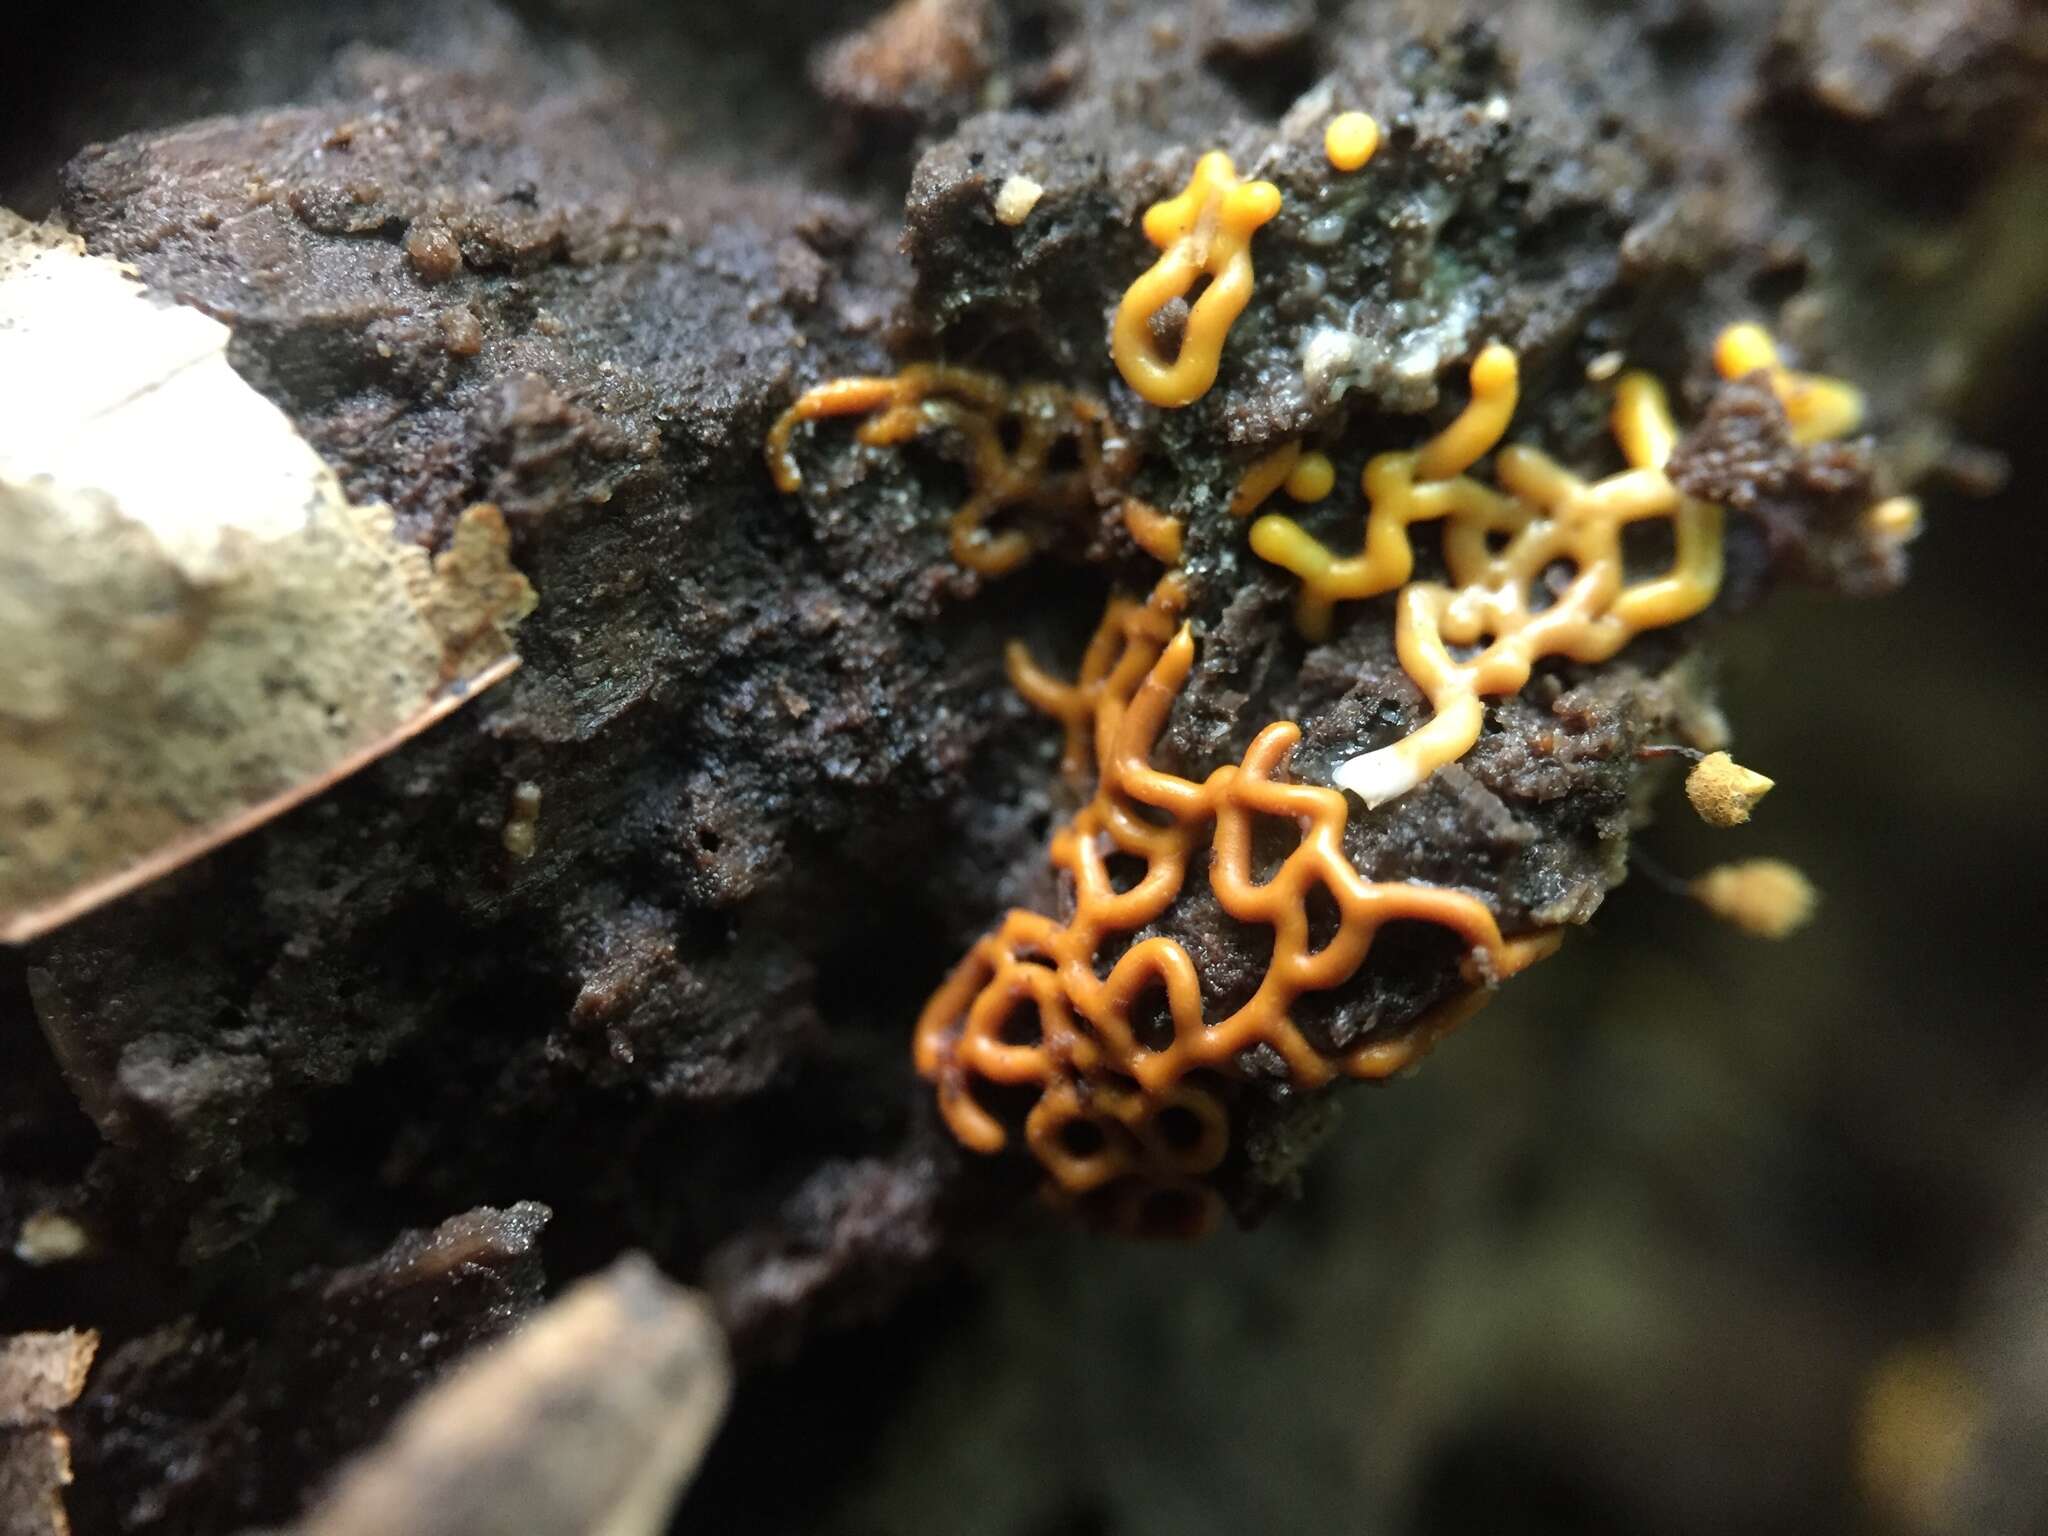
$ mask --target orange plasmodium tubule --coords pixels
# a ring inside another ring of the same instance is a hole
[[[923,1009],[914,1037],[916,1070],[936,1085],[943,1118],[965,1147],[992,1155],[1009,1142],[990,1090],[1026,1088],[1035,1096],[1022,1133],[1054,1190],[1117,1229],[1156,1236],[1200,1232],[1215,1222],[1221,1203],[1210,1181],[1231,1145],[1229,1086],[1246,1052],[1268,1047],[1298,1089],[1316,1089],[1339,1077],[1383,1078],[1409,1065],[1486,999],[1490,986],[1554,949],[1555,933],[1505,939],[1484,901],[1462,890],[1365,879],[1342,850],[1348,805],[1337,790],[1292,781],[1286,767],[1300,728],[1282,720],[1262,729],[1242,758],[1193,781],[1153,765],[1151,754],[1196,656],[1179,576],[1169,573],[1146,602],[1113,599],[1072,683],[1053,678],[1013,645],[1010,675],[1026,698],[1067,727],[1069,772],[1095,771],[1094,796],[1051,840],[1050,862],[1073,892],[1065,920],[1018,908],[972,949]],[[1318,1047],[1289,1018],[1300,996],[1341,987],[1361,970],[1382,927],[1397,920],[1433,924],[1453,932],[1467,949],[1463,987],[1400,1032],[1335,1052]],[[1211,1018],[1196,960],[1170,935],[1131,938],[1166,916],[1206,864],[1207,884],[1230,918],[1272,930],[1272,954],[1255,993],[1225,1017]],[[1292,832],[1294,848],[1262,879],[1253,850],[1255,829]],[[1310,938],[1310,901],[1319,891],[1336,907],[1337,932],[1319,945]]]
[[[996,375],[941,364],[913,364],[892,377],[852,377],[825,382],[803,393],[772,425],[763,450],[776,488],[788,494],[803,485],[793,437],[801,423],[837,417],[865,416],[855,438],[865,446],[896,446],[927,435],[944,437],[962,452],[971,489],[949,521],[951,551],[958,564],[988,576],[1006,575],[1028,562],[1036,549],[1031,532],[1022,528],[991,529],[992,519],[1011,511],[1069,514],[1091,504],[1104,479],[1103,439],[1106,416],[1099,401],[1046,383],[1014,385]],[[1074,444],[1075,467],[1054,469],[1054,454],[1063,441]]]
[[[1588,481],[1531,446],[1503,444],[1520,399],[1519,359],[1495,343],[1470,365],[1470,400],[1448,425],[1413,449],[1376,455],[1362,473],[1366,525],[1358,552],[1339,555],[1287,515],[1259,515],[1249,534],[1254,553],[1300,578],[1297,624],[1312,641],[1328,636],[1338,604],[1393,593],[1397,658],[1430,704],[1431,717],[1404,739],[1339,763],[1328,786],[1295,781],[1287,768],[1301,728],[1282,719],[1259,730],[1240,759],[1190,779],[1154,763],[1155,750],[1196,658],[1183,577],[1184,519],[1122,489],[1134,472],[1125,438],[1094,398],[944,364],[914,364],[893,377],[836,379],[805,392],[775,423],[764,446],[771,475],[785,493],[802,485],[794,435],[802,423],[859,416],[858,442],[887,447],[930,436],[966,467],[970,495],[950,516],[951,551],[962,566],[999,576],[1032,558],[1052,517],[1116,509],[1132,544],[1170,568],[1147,599],[1113,598],[1071,682],[1051,675],[1014,642],[1005,657],[1013,686],[1065,731],[1062,772],[1087,798],[1049,844],[1061,915],[1015,908],[971,950],[928,1001],[915,1027],[914,1059],[954,1136],[971,1152],[997,1154],[1020,1132],[1054,1195],[1120,1230],[1161,1235],[1206,1231],[1223,1209],[1216,1178],[1232,1145],[1236,1086],[1256,1053],[1299,1091],[1401,1071],[1485,1001],[1493,986],[1556,948],[1556,929],[1508,937],[1476,893],[1365,876],[1343,851],[1351,790],[1372,808],[1412,789],[1475,745],[1486,699],[1518,692],[1542,660],[1606,661],[1642,632],[1689,620],[1712,604],[1722,583],[1723,510],[1680,491],[1665,471],[1678,434],[1663,386],[1642,371],[1615,380],[1609,426],[1627,467]],[[1277,189],[1239,180],[1227,156],[1204,155],[1185,191],[1148,211],[1145,232],[1164,253],[1119,306],[1111,350],[1131,388],[1155,406],[1187,405],[1212,386],[1226,335],[1251,293],[1250,237],[1280,206]],[[1405,1025],[1341,1048],[1306,1034],[1293,1017],[1302,997],[1345,987],[1367,965],[1381,929],[1391,922],[1428,923],[1455,935],[1466,956],[1449,990]],[[1765,375],[1799,443],[1819,442],[1860,425],[1864,401],[1852,385],[1787,369],[1759,326],[1726,329],[1714,352],[1724,378]],[[1230,920],[1271,930],[1271,952],[1251,996],[1218,1006],[1192,953],[1163,926],[1198,879]],[[1757,931],[1788,932],[1811,911],[1810,891],[1764,863],[1703,878],[1695,894]],[[1294,440],[1251,462],[1231,492],[1229,511],[1248,518],[1284,488],[1297,503],[1323,500],[1335,482],[1329,457]],[[1665,569],[1630,576],[1624,532],[1652,520],[1669,526]],[[1158,354],[1152,317],[1208,274],[1172,361]],[[1899,496],[1867,514],[1875,534],[1904,540],[1918,530],[1918,504]],[[1437,523],[1444,580],[1418,580],[1411,528]],[[1337,918],[1311,938],[1311,906]],[[1743,810],[1769,783],[1751,774]],[[1469,472],[1491,455],[1492,484]]]
[[[1416,449],[1375,456],[1361,482],[1368,507],[1363,545],[1356,554],[1338,555],[1288,516],[1268,514],[1251,526],[1253,552],[1301,578],[1298,625],[1311,640],[1328,636],[1336,603],[1396,592],[1395,637],[1400,662],[1431,705],[1432,717],[1403,740],[1341,762],[1332,780],[1374,807],[1404,794],[1471,749],[1483,726],[1483,699],[1519,692],[1541,659],[1604,662],[1644,630],[1674,625],[1705,611],[1721,588],[1724,515],[1719,507],[1681,493],[1664,472],[1678,434],[1663,387],[1647,373],[1629,371],[1616,383],[1609,425],[1629,467],[1597,480],[1584,480],[1533,447],[1501,445],[1519,401],[1519,365],[1513,350],[1493,343],[1470,366],[1471,401],[1449,425]],[[1861,421],[1861,395],[1840,381],[1784,370],[1760,327],[1736,326],[1723,333],[1715,359],[1727,378],[1765,369],[1799,439],[1817,440]],[[1670,528],[1673,556],[1665,572],[1631,581],[1625,572],[1625,529],[1654,519]],[[1448,581],[1414,581],[1413,525],[1439,523]],[[1494,453],[1496,486],[1465,472]]]
[[[1250,300],[1255,278],[1250,251],[1252,235],[1278,213],[1283,198],[1270,181],[1241,181],[1229,156],[1216,150],[1201,156],[1187,186],[1176,196],[1153,205],[1144,215],[1143,232],[1163,254],[1125,291],[1110,332],[1112,359],[1127,384],[1145,401],[1164,408],[1181,408],[1202,397],[1215,382],[1227,334]],[[1189,307],[1177,355],[1164,358],[1153,332],[1154,315],[1185,296],[1206,276],[1209,283]]]

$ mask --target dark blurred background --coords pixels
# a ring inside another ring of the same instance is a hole
[[[800,1497],[754,1510],[760,1530],[1169,1533],[1254,1531],[1539,1532],[2018,1532],[2048,1529],[2042,1462],[2048,1431],[2048,982],[2039,933],[2048,830],[2040,786],[2048,660],[2015,632],[2039,612],[2044,540],[2032,489],[2046,470],[2034,400],[2011,400],[1996,439],[2013,454],[2012,489],[1992,503],[1936,505],[1905,593],[1863,606],[1784,597],[1717,647],[1741,756],[1779,781],[1749,828],[1717,833],[1672,804],[1641,847],[1672,872],[1764,852],[1799,863],[1824,893],[1816,923],[1782,945],[1748,939],[1640,878],[1405,1082],[1353,1095],[1299,1206],[1198,1248],[1105,1246],[1084,1236],[1049,1233],[875,1333],[829,1341],[741,1410],[845,1461],[852,1493],[827,1511]],[[772,1467],[785,1447],[765,1432],[758,1460],[714,1467],[706,1505]],[[848,1415],[848,1377],[899,1403],[887,1416]]]
[[[2042,1451],[2048,1448],[2048,973],[2041,942],[2048,653],[2042,642],[2048,432],[2034,387],[1995,382],[1972,404],[1973,437],[2009,458],[2007,489],[1988,501],[1935,497],[1907,591],[1866,605],[1782,596],[1715,646],[1739,756],[1779,784],[1749,828],[1717,833],[1694,822],[1673,790],[1642,850],[1673,873],[1763,853],[1797,862],[1824,893],[1818,921],[1782,945],[1748,940],[1643,877],[1406,1082],[1353,1095],[1299,1206],[1199,1247],[1126,1247],[1050,1230],[988,1255],[875,1328],[829,1338],[746,1388],[722,1449],[685,1510],[684,1528],[958,1533],[1463,1532],[1986,1532],[2048,1529]],[[119,31],[91,8],[14,3],[0,103],[0,204],[43,212],[61,161],[87,139],[294,95],[323,61],[286,28],[270,58],[249,46],[291,3],[124,8]],[[736,8],[683,6],[692,25],[732,30],[732,99],[775,63],[748,45]],[[333,35],[405,34],[402,6],[320,7]],[[2012,333],[2010,380],[2048,372],[2048,316]],[[543,22],[573,32],[581,11],[631,13],[630,37],[652,7],[533,6]],[[183,40],[207,29],[245,41],[198,56]]]
[[[1346,1098],[1344,1120],[1297,1208],[1197,1249],[1121,1248],[1054,1234],[952,1297],[955,1325],[936,1334],[909,1318],[887,1339],[842,1340],[789,1378],[774,1413],[800,1413],[821,1379],[843,1372],[914,1383],[853,1474],[859,1494],[823,1528],[851,1532],[1380,1530],[1416,1532],[2019,1531],[2044,1529],[2040,1456],[2048,1426],[2048,989],[2037,931],[2048,827],[2040,803],[2044,658],[2011,638],[2013,619],[2037,611],[2042,535],[2026,489],[2044,466],[2026,436],[2032,402],[2014,402],[2015,490],[1994,504],[1937,508],[1907,592],[1863,607],[1786,598],[1720,647],[1741,753],[1779,782],[1749,828],[1715,833],[1674,806],[1642,846],[1673,871],[1764,851],[1799,863],[1823,889],[1819,920],[1783,945],[1749,940],[1637,878],[1556,959],[1518,983],[1409,1081]]]

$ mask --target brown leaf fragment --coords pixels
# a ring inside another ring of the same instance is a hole
[[[80,1396],[100,1340],[92,1331],[69,1330],[0,1337],[0,1536],[68,1536],[70,1528],[62,1493],[72,1480],[69,1439],[52,1419]]]
[[[731,1384],[724,1338],[705,1300],[665,1279],[647,1258],[631,1254],[600,1275],[579,1283],[495,1348],[476,1356],[413,1403],[379,1445],[343,1471],[327,1497],[292,1531],[295,1536],[537,1536],[651,1536],[660,1530],[721,1419]]]

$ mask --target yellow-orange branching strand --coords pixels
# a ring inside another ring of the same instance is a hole
[[[1150,207],[1143,218],[1144,233],[1163,254],[1126,290],[1112,327],[1111,354],[1129,387],[1149,403],[1166,408],[1183,407],[1202,397],[1215,382],[1227,333],[1249,302],[1255,281],[1250,249],[1253,234],[1278,213],[1283,196],[1270,181],[1241,181],[1229,156],[1218,150],[1201,157],[1185,190]],[[1183,299],[1205,275],[1211,281],[1190,306],[1178,352],[1171,360],[1163,357],[1152,330],[1154,315],[1176,300]]]
[[[1195,658],[1180,579],[1169,573],[1146,603],[1113,600],[1072,684],[1054,678],[1013,647],[1010,672],[1027,698],[1066,725],[1068,771],[1096,770],[1094,798],[1052,838],[1051,860],[1072,895],[1067,918],[1016,909],[970,952],[927,1004],[916,1028],[915,1065],[937,1088],[943,1117],[965,1147],[994,1154],[1009,1140],[991,1090],[1026,1088],[1035,1096],[1022,1133],[1058,1193],[1085,1201],[1114,1225],[1147,1233],[1202,1230],[1219,1208],[1210,1178],[1230,1147],[1231,1119],[1225,1089],[1247,1051],[1269,1047],[1299,1088],[1317,1088],[1340,1076],[1382,1078],[1411,1063],[1486,998],[1486,988],[1555,948],[1554,933],[1507,940],[1482,900],[1459,890],[1365,879],[1342,851],[1347,805],[1338,791],[1291,781],[1285,768],[1300,731],[1291,721],[1267,725],[1238,763],[1218,767],[1199,783],[1153,766],[1150,756]],[[1333,1054],[1317,1047],[1289,1017],[1302,995],[1342,987],[1362,969],[1380,929],[1394,921],[1430,922],[1454,933],[1467,948],[1466,990],[1403,1030]],[[1131,937],[1165,917],[1206,863],[1209,886],[1230,918],[1271,929],[1272,955],[1255,994],[1226,1016],[1213,1017],[1194,958],[1171,936]],[[1294,850],[1264,879],[1254,865],[1254,828],[1280,826],[1296,834]],[[1337,932],[1319,947],[1310,939],[1310,898],[1320,892],[1338,912]]]
[[[788,494],[803,484],[793,439],[801,423],[837,417],[865,416],[855,435],[864,446],[894,446],[928,435],[941,438],[961,457],[969,479],[969,495],[950,518],[951,551],[960,564],[987,576],[1005,575],[1027,562],[1035,552],[1034,531],[1028,527],[991,528],[997,516],[1011,512],[1068,515],[1091,505],[1106,479],[1103,450],[1105,414],[1099,401],[1045,383],[1015,386],[994,375],[942,364],[915,364],[892,376],[835,379],[805,392],[773,425],[765,442],[765,457],[777,488]],[[1076,467],[1053,469],[1054,452],[1064,440],[1074,444]]]

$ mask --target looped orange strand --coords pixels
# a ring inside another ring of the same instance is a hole
[[[1014,386],[996,376],[941,364],[915,364],[892,378],[860,377],[833,380],[807,391],[773,424],[763,449],[777,489],[790,494],[803,484],[793,447],[794,429],[803,422],[835,417],[866,416],[855,437],[866,446],[895,446],[927,434],[942,434],[963,447],[971,492],[949,521],[951,552],[959,564],[987,576],[1000,576],[1025,564],[1036,550],[1030,533],[1018,528],[991,533],[989,521],[1009,509],[1069,510],[1089,503],[1105,478],[1102,443],[1106,414],[1098,401],[1042,383]],[[1071,436],[1080,462],[1074,470],[1049,472],[1057,444]],[[1006,446],[1005,427],[1014,431],[1015,447]]]
[[[1716,368],[1725,379],[1737,379],[1762,370],[1788,418],[1794,442],[1804,445],[1840,438],[1859,429],[1866,411],[1863,392],[1844,381],[1830,377],[1794,371],[1782,365],[1774,339],[1756,323],[1745,322],[1728,326],[1718,335],[1713,352]]]
[[[1681,495],[1662,471],[1676,435],[1661,386],[1640,373],[1623,376],[1615,394],[1614,431],[1633,467],[1597,482],[1586,483],[1532,448],[1503,449],[1496,471],[1509,497],[1492,503],[1490,517],[1467,515],[1446,523],[1443,546],[1452,584],[1412,583],[1402,592],[1396,611],[1396,645],[1400,660],[1436,711],[1433,719],[1400,743],[1341,763],[1332,778],[1374,806],[1405,792],[1472,748],[1483,724],[1482,698],[1520,692],[1537,661],[1555,655],[1587,663],[1608,660],[1642,630],[1672,625],[1704,611],[1720,588],[1723,515],[1718,507]],[[1675,558],[1667,574],[1631,583],[1624,581],[1623,529],[1651,517],[1670,520]],[[1547,572],[1561,564],[1573,573],[1561,592],[1537,591]],[[1450,649],[1484,646],[1462,661]],[[1489,541],[1506,539],[1496,554]]]
[[[1200,158],[1186,188],[1179,195],[1155,204],[1144,214],[1143,231],[1162,254],[1127,290],[1116,313],[1111,336],[1111,355],[1125,382],[1148,403],[1165,408],[1186,407],[1214,385],[1229,330],[1249,302],[1255,279],[1249,246],[1254,232],[1278,213],[1283,195],[1270,181],[1241,181],[1229,156],[1215,150]],[[1211,282],[1190,308],[1177,357],[1162,358],[1152,331],[1153,317],[1173,301],[1184,298],[1205,274]]]
[[[1518,692],[1543,658],[1606,661],[1645,629],[1670,626],[1702,613],[1717,595],[1722,575],[1723,511],[1679,492],[1664,471],[1678,436],[1663,387],[1643,372],[1629,372],[1617,382],[1610,428],[1630,468],[1597,481],[1585,482],[1533,448],[1512,446],[1497,453],[1495,491],[1463,473],[1501,443],[1518,401],[1518,368],[1513,352],[1497,344],[1483,350],[1471,368],[1472,400],[1448,427],[1413,452],[1382,454],[1369,463],[1362,482],[1369,506],[1364,547],[1358,555],[1340,558],[1291,519],[1268,514],[1250,531],[1253,551],[1301,577],[1298,624],[1312,640],[1328,635],[1334,603],[1399,590],[1395,626],[1397,655],[1434,710],[1432,719],[1399,743],[1340,763],[1332,780],[1374,807],[1405,793],[1472,748],[1483,725],[1483,698]],[[1716,345],[1716,366],[1729,379],[1763,371],[1803,443],[1853,430],[1863,415],[1862,394],[1842,381],[1783,369],[1768,335],[1752,324],[1725,329]],[[1630,524],[1651,519],[1669,520],[1676,552],[1667,573],[1633,583],[1626,579],[1622,531]],[[1414,559],[1407,529],[1422,521],[1441,521],[1449,583],[1411,582]],[[1899,498],[1872,512],[1874,533],[1904,539],[1917,529],[1917,505]],[[1572,573],[1561,591],[1548,591],[1550,573],[1560,567]]]
[[[1405,793],[1472,748],[1483,726],[1483,698],[1519,692],[1537,661],[1555,655],[1590,662],[1608,659],[1641,630],[1674,624],[1705,610],[1719,590],[1723,521],[1720,509],[1680,494],[1663,472],[1677,435],[1661,385],[1643,373],[1629,373],[1617,384],[1611,428],[1631,468],[1589,484],[1534,449],[1516,446],[1498,452],[1496,491],[1464,473],[1501,443],[1518,401],[1518,368],[1513,352],[1496,344],[1483,350],[1471,368],[1472,401],[1446,428],[1415,451],[1377,455],[1362,477],[1369,508],[1363,550],[1340,558],[1288,517],[1264,516],[1251,529],[1253,551],[1303,578],[1298,620],[1311,639],[1328,634],[1334,603],[1399,590],[1395,634],[1398,656],[1434,711],[1432,719],[1401,742],[1342,762],[1332,780],[1374,807]],[[1625,581],[1623,529],[1652,517],[1670,520],[1676,555],[1668,573],[1632,583]],[[1411,525],[1440,520],[1450,583],[1414,582]],[[1572,573],[1562,591],[1537,590],[1560,565]]]
[[[1229,509],[1232,516],[1245,517],[1255,511],[1285,484],[1294,472],[1303,456],[1303,445],[1299,439],[1289,442],[1254,461],[1245,471],[1232,492]]]
[[[1124,523],[1133,540],[1139,548],[1162,564],[1171,567],[1180,565],[1184,549],[1184,525],[1181,519],[1162,512],[1136,497],[1126,497],[1121,508]]]
[[[1419,449],[1379,455],[1368,464],[1361,484],[1370,505],[1363,548],[1355,555],[1338,557],[1292,518],[1269,513],[1254,523],[1249,537],[1255,554],[1300,576],[1303,587],[1297,606],[1297,622],[1309,639],[1327,638],[1336,602],[1378,596],[1409,581],[1415,561],[1407,529],[1413,523],[1459,516],[1490,524],[1504,519],[1503,498],[1475,482],[1457,477],[1496,443],[1512,416],[1518,394],[1518,370],[1514,352],[1495,343],[1482,351],[1470,370],[1474,398],[1451,424]]]
[[[1113,600],[1072,684],[1052,679],[1013,646],[1010,669],[1024,695],[1067,726],[1067,770],[1079,773],[1093,745],[1096,795],[1052,840],[1051,861],[1071,884],[1072,914],[1064,921],[1019,909],[974,948],[928,1003],[916,1027],[916,1069],[937,1085],[942,1113],[964,1146],[990,1154],[1007,1144],[1005,1128],[976,1095],[982,1085],[1034,1086],[1040,1095],[1024,1122],[1025,1140],[1060,1192],[1093,1200],[1112,1223],[1141,1230],[1197,1230],[1214,1220],[1218,1201],[1205,1181],[1228,1152],[1231,1118],[1219,1084],[1240,1074],[1243,1054],[1263,1044],[1279,1056],[1297,1088],[1320,1087],[1339,1075],[1382,1077],[1414,1061],[1485,998],[1484,988],[1554,949],[1555,934],[1505,940],[1484,902],[1465,892],[1363,879],[1342,850],[1347,808],[1339,792],[1283,778],[1299,727],[1279,721],[1260,732],[1240,764],[1221,766],[1199,783],[1154,767],[1149,759],[1195,658],[1181,582],[1169,574],[1146,603]],[[1470,950],[1466,979],[1471,988],[1394,1037],[1325,1056],[1288,1017],[1301,995],[1341,987],[1357,973],[1386,922],[1425,921],[1454,931]],[[1254,996],[1225,1019],[1205,1019],[1201,978],[1183,945],[1160,934],[1131,945],[1102,977],[1098,956],[1169,913],[1205,843],[1212,848],[1208,880],[1232,918],[1273,930],[1273,956]],[[1266,881],[1254,876],[1254,830],[1263,816],[1297,828],[1299,843]],[[1336,936],[1312,950],[1307,904],[1319,887],[1341,914]],[[1162,1000],[1171,1032],[1141,1038],[1138,1011],[1151,996]],[[1120,889],[1109,861],[1120,854],[1144,871]]]

